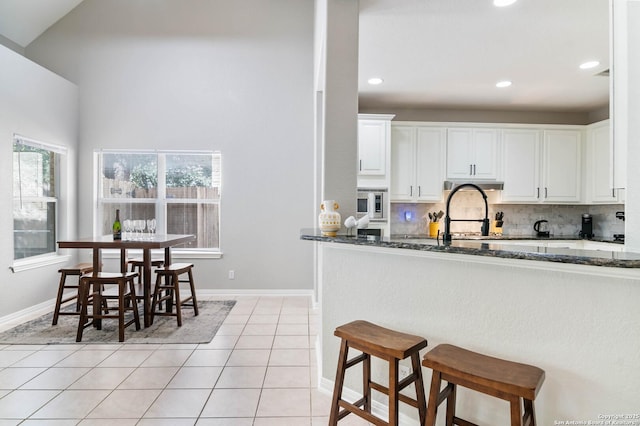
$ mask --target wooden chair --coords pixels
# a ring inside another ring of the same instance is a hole
[[[101,323],[102,319],[118,319],[119,341],[122,342],[125,338],[125,329],[130,325],[135,324],[136,330],[140,330],[140,323],[137,303],[134,302],[136,298],[134,279],[139,275],[135,272],[121,273],[98,272],[100,273],[83,275],[80,281],[81,305],[81,310],[76,341],[81,342],[84,328],[94,324],[97,329],[101,329]],[[95,306],[101,306],[103,300],[118,300],[117,313],[113,314],[109,313],[103,313],[102,310],[97,310]],[[109,295],[104,293],[104,287],[111,285],[117,285],[117,295]],[[125,323],[125,312],[131,310],[134,318]],[[88,313],[88,307],[90,299],[93,298],[93,308],[91,314]]]
[[[333,396],[329,425],[336,426],[339,420],[352,413],[376,425],[384,425],[397,426],[399,419],[399,401],[408,404],[418,409],[421,424],[425,421],[426,415],[425,395],[419,356],[419,350],[427,346],[427,341],[421,337],[402,333],[384,328],[366,321],[359,320],[340,326],[335,330],[334,335],[342,339]],[[354,403],[350,403],[342,399],[342,393],[346,370],[361,362],[363,367],[363,397]],[[389,365],[388,382],[390,386],[386,387],[371,380],[371,356],[386,360]],[[389,414],[387,423],[371,413],[372,403],[372,389],[388,395]],[[399,360],[411,357],[412,373],[403,380],[399,380]],[[399,393],[411,384],[415,384],[416,400]],[[360,355],[348,361],[348,352],[350,348],[362,351]]]
[[[428,415],[424,426],[435,426],[438,405],[446,400],[446,426],[454,425],[475,426],[474,424],[455,416],[456,389],[458,385],[505,400],[510,403],[511,421],[511,426],[536,425],[534,406],[533,402],[545,378],[545,372],[537,367],[496,358],[477,353],[448,344],[443,344],[436,347],[425,355],[422,364],[433,370],[428,406]],[[441,390],[441,383],[442,379],[448,382],[445,388]],[[524,404],[524,415],[521,409]]]
[[[155,316],[176,316],[178,326],[182,326],[182,306],[193,306],[195,316],[199,314],[192,270],[194,265],[187,263],[177,263],[156,269],[157,276],[151,305],[150,322],[152,325]],[[189,283],[190,291],[190,295],[183,299],[180,294],[180,283]],[[167,303],[164,310],[160,309],[156,310],[156,304],[159,308],[163,301]],[[187,279],[180,279],[180,275],[187,274]],[[175,312],[173,312],[173,306],[175,303]],[[188,304],[189,300],[192,303]]]

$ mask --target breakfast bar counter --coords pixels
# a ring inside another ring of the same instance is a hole
[[[386,237],[368,236],[360,237],[341,235],[334,237],[323,236],[320,230],[310,229],[301,231],[301,239],[359,246],[380,247],[398,249],[416,250],[437,253],[447,253],[489,257],[507,259],[516,259],[620,268],[640,268],[640,253],[624,251],[624,245],[619,243],[600,240],[592,241],[562,236],[547,238],[529,238],[525,236],[494,236],[480,237],[472,236],[462,237],[445,244],[440,240],[419,236],[396,236]]]
[[[626,252],[623,244],[550,238],[545,240],[487,239],[456,240],[445,246],[431,238],[385,238],[325,237],[317,230],[303,230],[299,238],[316,246],[318,296],[322,310],[321,350],[322,354],[320,387],[331,393],[340,348],[339,341],[333,334],[337,326],[356,320],[364,320],[405,333],[424,337],[429,342],[425,352],[442,343],[448,343],[491,356],[537,366],[546,371],[546,380],[536,400],[537,423],[541,425],[568,424],[600,424],[604,416],[625,414],[640,420],[640,335],[640,253]],[[488,400],[481,395],[467,393],[457,408],[461,416],[477,424],[509,424],[509,418],[502,401]],[[402,406],[402,424],[418,424],[414,410]],[[386,381],[387,373],[383,365],[371,364],[374,378]],[[357,391],[362,387],[358,376],[345,381],[346,388]],[[431,370],[424,368],[425,383],[431,380]],[[384,397],[375,401],[384,410]]]

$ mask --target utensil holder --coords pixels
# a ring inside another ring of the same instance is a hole
[[[437,222],[430,222],[428,225],[428,233],[429,237],[434,238],[436,238],[438,234],[439,227],[439,223]]]

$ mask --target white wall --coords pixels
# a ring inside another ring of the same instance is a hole
[[[76,86],[4,46],[0,46],[0,122],[0,146],[2,150],[0,157],[0,203],[4,206],[0,211],[0,233],[3,237],[0,243],[0,258],[2,262],[0,269],[0,287],[4,297],[0,297],[0,318],[54,297],[57,290],[59,264],[13,273],[9,269],[13,263],[13,212],[11,208],[13,201],[12,173],[13,139],[14,134],[49,143],[67,147],[66,169],[61,170],[63,183],[69,183],[58,202],[59,236],[75,233],[76,213],[75,206],[78,97],[78,91]]]
[[[640,406],[640,370],[640,310],[636,307],[640,296],[640,272],[581,265],[567,265],[525,260],[497,259],[448,253],[438,253],[321,243],[323,287],[322,386],[330,389],[335,376],[340,340],[332,334],[337,326],[358,319],[364,319],[392,329],[422,336],[429,342],[425,352],[442,343],[449,343],[490,355],[537,366],[546,371],[546,379],[536,400],[537,424],[546,426],[561,421],[597,422],[599,414],[637,414]],[[509,408],[506,402],[461,389],[458,395],[457,413],[461,417],[481,425],[509,425]],[[348,388],[361,390],[360,368],[354,367],[348,378]],[[386,365],[376,362],[372,367],[373,375],[381,384],[386,382]],[[416,409],[401,405],[404,413],[416,419]],[[427,390],[432,370],[423,368]],[[613,276],[616,272],[636,276],[627,278]],[[439,410],[440,418],[446,410]]]
[[[313,285],[312,247],[299,240],[299,228],[314,226],[315,214],[312,209],[313,163],[313,1],[270,0],[216,1],[188,0],[172,1],[87,0],[25,49],[27,56],[78,84],[80,91],[79,235],[90,235],[92,228],[92,153],[94,149],[107,148],[207,149],[221,151],[223,156],[223,179],[221,245],[224,255],[221,260],[196,260],[196,279],[201,289],[274,289],[311,291]],[[228,270],[234,269],[235,281],[228,280]]]

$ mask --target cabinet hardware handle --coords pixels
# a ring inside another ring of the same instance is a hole
[[[475,177],[476,173],[476,164],[473,164],[473,174]]]
[[[418,186],[418,197],[422,196],[421,195],[421,186]]]
[[[540,187],[537,187],[537,194],[536,198],[538,198],[539,200],[540,196]]]
[[[616,196],[615,192],[615,188],[612,188],[612,197],[615,197]]]
[[[548,198],[548,189],[549,188],[545,187],[545,199]]]
[[[359,163],[359,171],[362,171],[362,161],[360,158]]]
[[[414,187],[410,186],[410,196],[413,196],[413,188]]]
[[[473,175],[473,166],[474,165],[470,164],[470,175]]]

